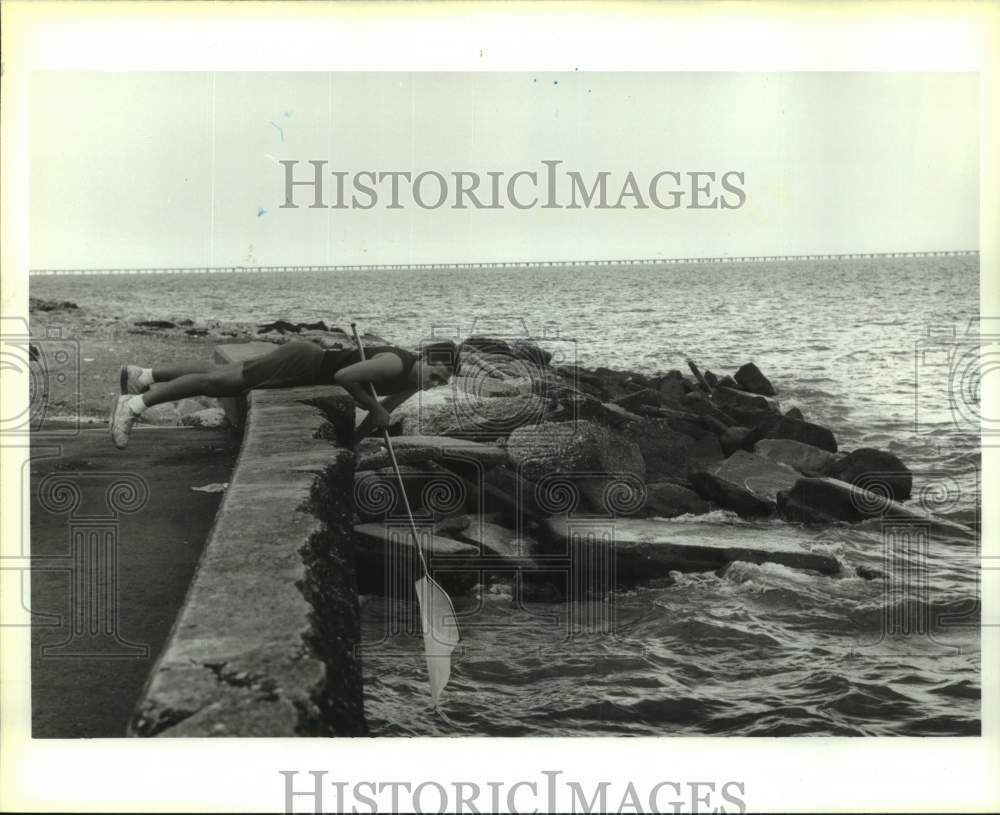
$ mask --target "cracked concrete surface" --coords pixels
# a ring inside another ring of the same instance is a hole
[[[354,402],[341,388],[321,387],[252,392],[248,399],[247,424],[240,456],[191,586],[167,645],[148,681],[129,728],[130,736],[298,736],[365,735],[360,665],[354,654],[359,628],[351,516],[354,457],[346,442],[353,428]]]

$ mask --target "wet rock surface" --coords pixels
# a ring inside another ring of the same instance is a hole
[[[754,444],[753,453],[773,461],[789,466],[806,476],[830,476],[837,459],[836,455],[826,450],[789,439],[764,439]]]
[[[395,431],[412,435],[419,426],[421,436],[446,435],[456,441],[477,440],[491,451],[481,462],[484,472],[479,476],[401,441],[398,452],[408,465],[437,461],[463,478],[470,495],[467,506],[496,514],[497,522],[509,529],[523,522],[533,524],[562,513],[589,513],[621,520],[649,516],[666,518],[702,514],[722,508],[747,518],[765,518],[777,515],[780,502],[789,507],[787,518],[838,523],[870,517],[812,506],[795,512],[799,496],[794,489],[799,480],[840,474],[861,480],[883,472],[882,492],[896,498],[908,495],[908,469],[889,452],[860,450],[851,455],[840,452],[833,431],[804,417],[799,407],[782,414],[775,387],[755,363],[747,363],[732,373],[705,370],[688,360],[689,374],[677,369],[654,375],[609,369],[546,365],[544,355],[528,349],[516,352],[509,342],[478,336],[462,346],[487,355],[501,377],[467,369],[451,388],[420,394],[393,413]],[[365,447],[364,461],[384,465],[384,454]]]
[[[693,515],[699,515],[711,511],[712,507],[711,503],[704,500],[694,491],[678,484],[667,481],[646,484],[646,501],[643,507],[645,514],[652,516],[670,518],[688,514]]]
[[[777,400],[761,395],[723,386],[719,386],[712,391],[712,400],[721,410],[738,421],[742,425],[753,426],[765,420],[773,414],[779,414],[779,406]]]
[[[548,496],[561,496],[565,489],[578,490],[584,499],[594,510],[602,511],[613,498],[609,491],[614,489],[616,484],[628,484],[630,479],[640,489],[645,472],[645,463],[637,445],[613,431],[590,421],[527,425],[517,429],[507,439],[506,449],[510,462],[522,476],[543,486],[543,493]],[[555,497],[556,504],[562,498]]]
[[[975,538],[974,530],[961,524],[935,516],[921,507],[908,506],[877,493],[834,478],[821,478],[801,478],[789,489],[778,496],[778,505],[781,516],[792,521],[815,524],[838,522],[854,523],[876,519],[890,523],[894,521],[909,522],[952,536],[959,536],[970,540]]]
[[[769,397],[777,394],[770,381],[753,362],[748,362],[739,368],[733,376],[736,383],[749,392]]]
[[[811,445],[833,453],[839,451],[835,436],[828,428],[803,420],[788,416],[774,416],[764,419],[750,432],[747,442],[753,444],[762,439],[788,439]]]
[[[860,448],[831,463],[827,473],[838,479],[862,488],[883,494],[896,501],[906,501],[911,495],[913,478],[911,472],[894,453],[872,448]]]
[[[614,536],[603,536],[593,525],[577,524],[565,517],[547,519],[544,525],[545,532],[572,557],[574,552],[587,547],[605,551],[615,557],[618,576],[633,580],[668,576],[670,571],[703,571],[722,568],[734,561],[757,563],[773,562],[793,568],[813,570],[825,574],[838,574],[840,565],[836,558],[828,554],[812,552],[797,542],[787,533],[777,534],[767,527],[734,527],[730,542],[707,541],[698,523],[685,524],[677,521],[666,523],[648,520],[619,520],[614,526]]]
[[[421,435],[417,436],[396,436],[392,438],[393,450],[398,464],[407,464],[432,461],[457,463],[464,462],[475,462],[487,469],[507,461],[507,452],[499,445],[442,436]],[[359,444],[357,466],[359,470],[372,470],[390,466],[391,462],[389,452],[381,438],[373,437],[364,440]]]
[[[710,500],[745,517],[773,516],[777,509],[777,496],[780,491],[790,489],[801,476],[798,472],[786,465],[740,450],[721,463],[693,474],[692,480],[697,491],[703,498]]]

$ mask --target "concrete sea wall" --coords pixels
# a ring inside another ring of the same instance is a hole
[[[351,514],[354,455],[348,445],[354,422],[355,404],[342,388],[322,387],[252,392],[247,399],[246,424],[241,452],[184,605],[138,704],[128,732],[135,736],[282,736],[365,735],[360,663],[354,652],[360,638]]]

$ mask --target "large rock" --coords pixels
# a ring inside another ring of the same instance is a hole
[[[475,505],[476,497],[470,494],[469,484],[464,478],[432,461],[427,461],[418,466],[400,464],[399,471],[411,510],[422,515],[435,518],[464,511],[469,504]],[[391,465],[374,470],[357,470],[354,477],[354,505],[358,516],[364,519],[406,518],[405,507],[400,495],[399,481]]]
[[[547,400],[537,395],[517,397],[480,397],[447,386],[417,393],[393,411],[391,424],[401,426],[402,435],[445,436],[462,439],[491,440],[505,436],[521,425],[539,422],[548,417],[552,410]]]
[[[453,378],[449,388],[426,392],[423,396],[426,403],[424,410],[430,415],[441,408],[437,403],[455,402],[451,420],[456,420],[469,413],[479,414],[478,400],[495,398],[512,400],[505,405],[485,406],[486,417],[496,424],[494,413],[513,413],[519,422],[503,422],[507,429],[495,435],[505,435],[516,425],[544,419],[553,421],[590,420],[613,427],[621,423],[615,408],[602,404],[601,398],[602,389],[588,389],[570,373],[559,374],[553,368],[536,366],[532,361],[511,357],[507,366],[493,366],[505,371],[506,379],[494,378],[481,368],[475,369],[470,366],[466,375]],[[400,417],[416,408],[408,403],[393,415]],[[415,403],[418,399],[418,394],[411,401]],[[527,407],[519,411],[518,405]]]
[[[505,371],[512,367],[516,370],[518,362],[527,362],[536,367],[545,367],[551,360],[552,356],[551,352],[525,338],[511,338],[507,339],[476,335],[469,337],[461,343],[460,349],[461,353],[474,352],[478,358],[485,360],[492,366]]]
[[[727,427],[724,432],[719,436],[719,442],[723,455],[727,457],[731,455],[738,450],[742,449],[747,450],[747,440],[751,432],[751,428],[740,426]]]
[[[627,396],[638,388],[649,387],[650,383],[646,377],[631,371],[618,371],[602,367],[591,370],[576,366],[560,366],[555,370],[565,383],[584,391],[601,401],[615,401]]]
[[[452,377],[449,384],[452,388],[483,398],[529,396],[533,391],[533,379],[528,376],[511,377],[502,379],[489,376],[481,371]]]
[[[938,534],[966,539],[975,539],[975,532],[971,528],[903,505],[875,492],[866,490],[833,478],[801,478],[792,487],[779,496],[779,513],[788,520],[809,523],[826,523],[841,521],[852,523],[872,519],[895,520],[927,526]]]
[[[722,409],[701,391],[693,390],[685,395],[681,402],[683,409],[688,412],[696,414],[704,419],[712,419],[720,425],[720,433],[722,428],[741,424],[732,415]]]
[[[771,415],[780,413],[777,401],[771,398],[723,386],[715,388],[712,393],[712,400],[724,413],[735,418],[742,425],[752,427]]]
[[[717,435],[725,430],[725,425],[706,416],[691,412],[680,407],[661,407],[645,406],[639,406],[636,412],[640,416],[666,419],[670,427],[675,430],[698,439],[702,438],[706,435]],[[633,421],[636,414],[628,414]]]
[[[178,412],[176,403],[165,403],[149,407],[142,413],[139,421],[144,424],[167,425],[178,425],[182,417]]]
[[[775,513],[777,506],[777,496],[780,491],[790,489],[801,476],[792,468],[740,450],[721,463],[702,471],[692,474],[691,480],[700,495],[746,517],[769,516]]]
[[[528,361],[540,367],[548,366],[552,359],[553,355],[551,351],[529,340],[521,338],[513,338],[510,342],[511,353],[517,358]]]
[[[687,514],[697,515],[706,513],[711,510],[712,506],[691,490],[671,482],[654,482],[646,485],[646,502],[644,508],[645,514],[658,517],[671,518]]]
[[[390,467],[384,467],[379,470],[356,470],[354,474],[353,493],[355,514],[363,520],[384,519],[388,513],[403,515],[405,509],[400,497],[399,483]],[[419,509],[420,484],[415,476],[421,475],[421,469],[402,464],[399,471],[403,478],[403,484],[412,509]]]
[[[536,519],[548,516],[553,510],[550,504],[554,502],[557,510],[564,507],[557,493],[549,489],[543,491],[533,482],[520,476],[512,465],[506,464],[487,470],[484,474],[473,477],[461,475],[469,493],[466,511],[497,523],[516,526],[528,519]],[[544,507],[539,504],[539,496],[545,503]]]
[[[140,327],[166,329],[176,328],[177,326],[174,322],[165,320],[145,320],[143,321],[137,321],[133,324]]]
[[[598,422],[617,429],[622,428],[635,421],[641,421],[643,417],[641,413],[634,413],[612,402],[601,404],[614,418],[610,421]]]
[[[833,463],[828,471],[816,475],[829,475],[840,480],[871,491],[877,492],[896,501],[904,501],[910,498],[913,479],[912,474],[903,462],[893,453],[872,448],[859,448]]]
[[[618,434],[589,421],[535,424],[516,429],[507,440],[507,453],[512,463],[518,465],[525,476],[536,480],[540,477],[555,472],[579,472],[595,470],[644,474],[644,466],[639,448]]]
[[[682,374],[679,370],[670,370],[657,384],[657,388],[661,397],[671,399],[680,400],[692,388],[685,380]]]
[[[177,414],[182,417],[194,414],[210,408],[216,408],[220,407],[219,402],[213,398],[204,396],[183,399],[176,403]]]
[[[645,466],[639,447],[625,437],[592,422],[549,423],[525,426],[512,432],[507,442],[507,452],[511,462],[523,477],[535,482],[543,495],[551,491],[563,495],[566,491],[579,493],[590,508],[599,512],[622,512],[638,501],[632,512],[641,506],[641,494],[626,495],[641,489]]]
[[[699,439],[675,430],[671,419],[644,419],[631,422],[621,430],[624,436],[638,445],[644,462],[645,476],[648,481],[656,481],[664,479],[686,481],[692,472],[703,469],[723,459],[723,453],[717,438],[707,431],[702,430]]]
[[[541,528],[550,540],[549,549],[562,554],[568,562],[567,570],[572,573],[606,562],[608,558],[598,556],[594,548],[607,555],[614,554],[615,579],[642,580],[668,576],[670,571],[704,571],[722,568],[736,560],[758,564],[774,563],[794,568],[818,571],[824,574],[837,574],[840,570],[840,563],[831,555],[811,552],[800,543],[801,537],[792,531],[751,524],[734,525],[714,534],[704,523],[697,522],[641,520],[616,520],[604,528],[587,522],[577,524],[564,516],[545,520]]]
[[[384,546],[416,554],[416,549],[411,532],[408,527],[387,526],[380,523],[355,524],[354,531],[359,537],[357,541],[358,550],[365,551]],[[473,557],[479,553],[469,544],[460,542],[449,537],[418,529],[421,539],[420,545],[426,558],[449,556]],[[398,530],[400,534],[395,534]]]
[[[774,396],[776,392],[772,384],[753,362],[749,362],[739,368],[734,377],[736,382],[747,391],[769,397]]]
[[[614,428],[621,428],[632,414],[628,411],[612,403],[605,404],[597,398],[565,384],[547,380],[537,382],[537,396],[545,401],[549,410],[545,418],[550,421],[565,422],[588,421]]]
[[[479,463],[486,469],[501,464],[506,460],[506,451],[497,445],[443,436],[394,436],[391,440],[398,464],[412,464],[429,461],[439,461],[447,463],[453,461],[467,461]],[[388,450],[381,438],[368,438],[359,443],[357,465],[358,470],[372,470],[390,466],[391,462]]]
[[[516,471],[516,467],[506,465],[489,470],[484,477],[478,497],[480,512],[496,512],[505,517],[513,519],[524,518],[539,518],[550,514],[548,507],[539,507],[538,490],[535,483],[523,477]]]
[[[79,308],[77,304],[69,301],[47,300],[31,297],[29,297],[29,311],[45,311],[76,310]]]
[[[509,578],[512,573],[536,570],[537,543],[528,536],[519,536],[511,530],[487,520],[487,516],[471,515],[464,518],[463,528],[447,535],[422,527],[418,528],[420,545],[432,576],[449,591],[462,592],[499,574]],[[410,594],[410,586],[420,575],[419,557],[407,524],[366,523],[355,525],[360,591],[403,596]]]
[[[748,444],[755,445],[757,441],[767,438],[789,439],[811,445],[836,454],[838,448],[835,436],[828,428],[809,422],[787,416],[774,416],[766,419],[755,427],[747,439]]]
[[[562,382],[568,387],[572,387],[602,401],[606,401],[605,389],[600,378],[586,370],[575,366],[560,366],[555,370]],[[615,396],[621,396],[617,392]]]
[[[492,558],[498,558],[514,565],[531,565],[538,548],[537,543],[529,536],[519,536],[516,532],[501,525],[487,520],[485,516],[470,515],[468,525],[455,535],[460,540],[479,547],[481,555]]]
[[[271,332],[277,332],[282,334],[287,333],[301,333],[302,329],[299,325],[294,324],[284,320],[278,320],[274,322],[260,325],[257,332],[259,334]]]
[[[354,525],[359,592],[408,597],[412,595],[412,585],[421,575],[420,559],[409,526],[405,523],[366,523]],[[466,591],[477,582],[477,564],[480,554],[478,547],[418,527],[420,546],[432,577],[450,592]]]
[[[720,429],[717,425],[714,430],[708,426],[712,422],[706,417],[700,417],[693,414],[681,414],[670,411],[661,411],[660,415],[665,417],[671,429],[689,436],[698,441],[709,436],[720,438],[721,434],[715,431]]]
[[[650,388],[641,388],[624,397],[616,400],[615,404],[624,409],[634,413],[639,407],[644,406],[659,407],[661,403],[661,397],[658,391]]]
[[[836,455],[830,452],[811,445],[789,439],[763,439],[755,444],[753,452],[772,461],[787,465],[807,476],[821,477],[831,474],[831,469],[836,461]]]
[[[468,526],[472,516],[465,514],[457,515],[447,516],[436,522],[433,529],[434,533],[456,538],[457,534],[465,530]]]
[[[177,423],[183,426],[187,426],[211,428],[215,428],[225,426],[228,424],[225,411],[220,407],[218,408],[206,408],[180,416]]]

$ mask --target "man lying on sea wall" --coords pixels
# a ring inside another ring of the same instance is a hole
[[[472,364],[492,372],[488,363],[472,354],[460,354],[460,349],[451,340],[424,345],[416,355],[397,346],[385,345],[366,348],[367,359],[362,359],[358,349],[326,350],[309,341],[291,341],[262,356],[240,363],[213,366],[200,363],[187,363],[155,368],[123,363],[120,372],[120,393],[113,404],[109,421],[111,437],[116,447],[123,449],[127,446],[133,425],[146,409],[161,404],[198,396],[235,397],[254,389],[292,388],[327,384],[344,387],[361,407],[368,412],[372,429],[387,427],[391,411],[418,391],[447,383],[463,364]],[[380,401],[373,396],[369,384],[384,398]]]

